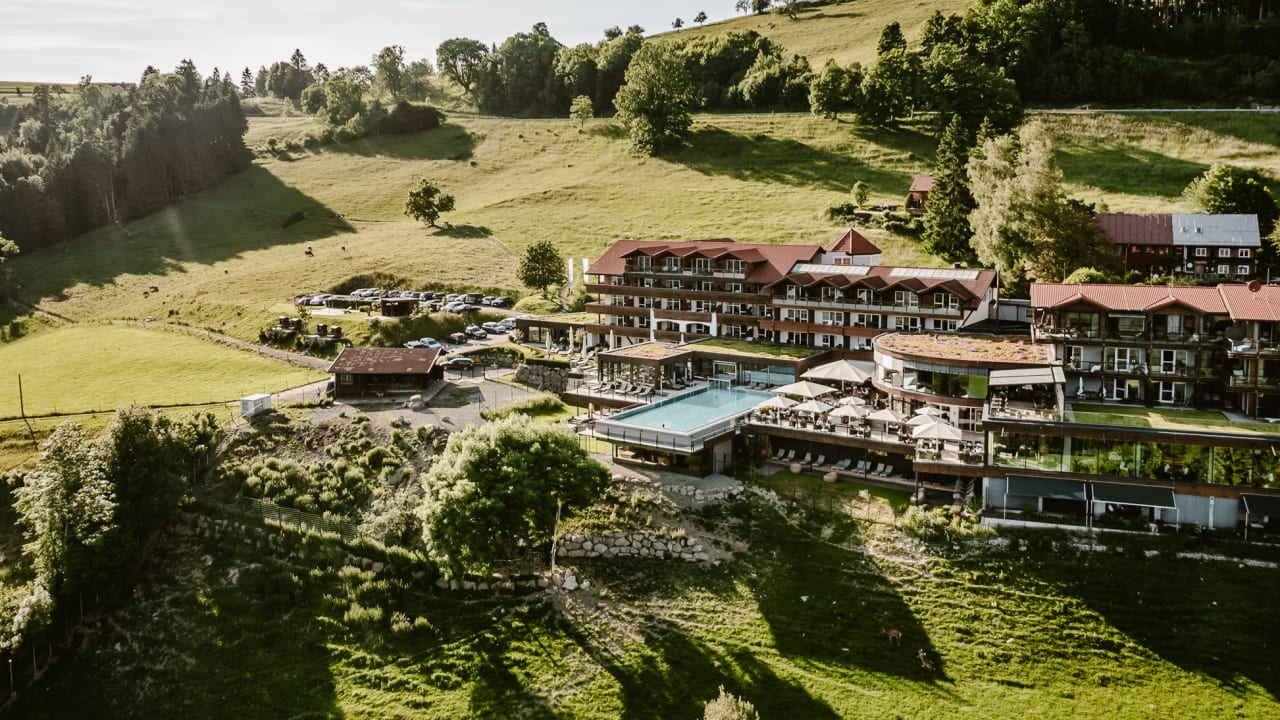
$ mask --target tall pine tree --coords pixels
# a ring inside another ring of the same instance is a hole
[[[970,189],[966,166],[973,139],[958,115],[952,117],[941,138],[936,157],[934,188],[929,195],[923,242],[926,251],[950,261],[973,265],[978,259],[970,242],[973,234],[969,221],[969,215],[977,206]]]

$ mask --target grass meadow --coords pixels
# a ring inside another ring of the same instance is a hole
[[[1257,601],[1280,591],[1280,575],[1273,568],[1174,558],[1174,538],[1101,534],[1099,551],[1079,551],[1062,533],[1013,536],[1006,547],[949,545],[923,550],[891,526],[787,509],[800,522],[788,524],[777,509],[754,499],[728,510],[703,512],[703,536],[725,538],[727,528],[751,544],[719,567],[658,560],[578,560],[569,565],[593,590],[559,595],[440,591],[406,571],[374,574],[338,565],[286,563],[224,541],[173,538],[159,559],[166,575],[140,591],[140,602],[17,709],[16,718],[208,717],[529,718],[664,720],[697,717],[720,686],[753,702],[763,718],[1152,718],[1270,718],[1280,711],[1280,669],[1271,646],[1280,634],[1280,620]],[[922,669],[915,654],[922,648],[937,662],[935,673]],[[881,632],[888,627],[903,633],[900,646]]]
[[[859,179],[871,185],[871,203],[899,203],[912,175],[929,171],[934,144],[926,118],[888,132],[804,115],[699,115],[688,147],[663,158],[635,157],[617,125],[608,120],[592,120],[582,132],[569,120],[510,120],[459,116],[441,129],[417,135],[372,138],[283,159],[266,159],[217,187],[138,221],[89,233],[55,249],[27,254],[12,263],[22,297],[71,320],[154,318],[204,327],[250,340],[277,315],[291,311],[294,294],[324,291],[353,278],[403,281],[414,288],[514,288],[519,254],[532,242],[551,239],[567,257],[593,258],[618,238],[678,239],[723,237],[752,242],[830,242],[845,228],[822,219],[824,208],[848,198],[848,189]],[[1041,116],[1061,139],[1060,159],[1068,186],[1077,196],[1115,210],[1153,212],[1189,210],[1178,197],[1183,185],[1214,162],[1233,162],[1280,178],[1280,115],[1180,113],[1163,115],[1058,114]],[[428,228],[402,215],[406,191],[422,177],[432,178],[457,198],[457,210],[446,215],[447,227]],[[884,263],[937,265],[914,241],[867,229],[884,251]],[[254,133],[308,127],[308,118],[251,119]],[[303,221],[285,228],[282,221],[297,210],[307,213]]]

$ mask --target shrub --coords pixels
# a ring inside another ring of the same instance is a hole
[[[855,218],[855,214],[859,212],[857,205],[851,202],[843,202],[831,206],[826,209],[824,215],[827,220],[834,222],[842,222],[846,223],[851,221]]]
[[[559,411],[565,407],[564,403],[553,393],[542,392],[512,403],[490,410],[482,411],[481,416],[487,420],[494,420],[506,417],[514,413],[528,416]]]
[[[953,513],[949,508],[937,507],[917,507],[911,506],[903,515],[901,520],[903,532],[929,542],[949,542],[965,538],[994,535],[992,528],[981,525],[979,517]]]
[[[433,107],[414,105],[402,99],[379,124],[379,129],[382,133],[395,134],[413,133],[435,128],[444,122],[445,116],[441,111]]]
[[[571,364],[566,360],[555,358],[530,358],[524,361],[528,365],[533,366],[557,368],[568,369]]]

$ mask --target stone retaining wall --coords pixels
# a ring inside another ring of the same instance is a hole
[[[516,382],[538,389],[558,394],[562,394],[567,388],[568,369],[540,366],[534,366],[525,364],[517,368],[515,375]]]
[[[700,541],[690,537],[666,537],[643,533],[614,533],[600,536],[570,535],[562,538],[557,548],[557,557],[649,557],[665,559],[677,559],[693,562],[708,562],[711,558]]]

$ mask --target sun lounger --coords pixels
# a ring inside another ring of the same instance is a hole
[[[893,470],[893,465],[885,465],[882,470],[875,474],[881,477],[886,477],[892,474]]]
[[[773,460],[781,460],[786,452],[785,448],[779,448],[775,454],[772,457]]]
[[[837,471],[841,471],[846,470],[851,462],[847,457],[846,459],[840,460],[832,464],[832,469]]]
[[[867,474],[876,476],[880,476],[885,467],[884,463],[877,463],[876,467],[872,470],[868,471]]]
[[[864,460],[861,460],[856,463],[852,469],[852,473],[853,472],[861,474],[865,474],[867,470],[869,465],[868,461]]]
[[[803,465],[810,465],[812,458],[812,453],[808,451],[800,462]]]
[[[825,455],[819,454],[813,463],[813,466],[818,467],[825,465]]]
[[[795,460],[796,450],[790,450],[785,458],[785,462],[789,463]]]

